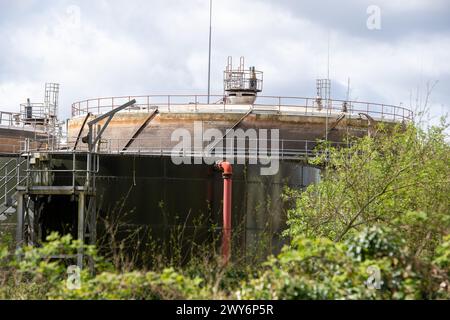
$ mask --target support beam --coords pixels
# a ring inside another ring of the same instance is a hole
[[[23,231],[24,211],[24,195],[22,192],[18,192],[17,195],[17,207],[16,212],[17,216],[16,237],[16,247],[18,248],[23,245]]]
[[[39,195],[71,195],[75,193],[82,192],[87,192],[90,190],[82,186],[75,186],[75,190],[72,186],[34,186],[28,188],[28,194]],[[25,188],[21,188],[22,190]]]
[[[28,196],[26,208],[26,212],[28,220],[29,240],[28,238],[29,243],[28,244],[32,246],[34,246],[36,242],[35,235],[35,220],[34,207],[33,210],[30,208],[31,202],[31,200]]]
[[[252,113],[253,109],[254,108],[250,108],[232,127],[226,130],[225,134],[223,135],[221,139],[216,140],[214,144],[210,147],[208,151],[210,152],[210,151],[214,150],[214,149],[219,143],[225,139],[227,135],[241,123],[248,115]]]
[[[158,109],[155,109],[146,119],[143,123],[134,134],[131,139],[130,139],[122,150],[122,151],[126,151],[131,145],[135,140],[148,125],[151,120],[155,117],[158,112]]]
[[[333,122],[331,126],[330,126],[325,130],[327,130],[325,135],[324,140],[327,140],[328,135],[330,134],[333,129],[335,129],[338,124],[344,119],[346,115],[345,113],[341,113],[338,117],[335,122]]]
[[[77,235],[77,239],[81,241],[84,246],[84,236],[85,224],[84,220],[85,216],[85,194],[84,192],[80,192],[78,198],[78,216]],[[79,249],[78,247],[77,258],[77,263],[78,267],[82,268],[83,266],[83,249],[81,246]]]
[[[113,116],[110,116],[106,121],[105,123],[100,129],[98,133],[94,139],[94,141],[92,143],[93,146],[95,146],[99,140],[100,140],[103,133],[105,131],[109,124],[112,119]]]
[[[87,230],[89,234],[89,244],[95,245],[96,241],[96,224],[97,216],[96,205],[96,201],[95,196],[89,196],[88,199],[88,203],[86,215],[85,219],[86,219]]]
[[[87,138],[89,152],[93,152],[94,151],[94,147],[99,140],[100,140],[102,135],[104,131],[107,127],[109,123],[112,119],[115,114],[120,111],[126,108],[135,104],[136,100],[134,99],[104,114],[99,116],[89,122],[88,121],[89,132]],[[93,126],[103,120],[103,119],[107,119],[106,122],[102,127],[99,133],[94,137],[93,136]]]
[[[89,238],[89,244],[91,245],[95,245],[96,243],[96,223],[97,217],[96,204],[96,200],[94,196],[89,196],[88,201],[89,202],[87,212],[87,229],[84,229],[88,232]],[[88,256],[88,261],[89,269],[92,274],[94,273],[95,267],[94,260],[92,256]]]
[[[74,145],[73,150],[76,150],[77,146],[87,121],[91,115],[91,114],[92,113],[88,112],[79,131],[77,138]]]
[[[114,116],[116,113],[126,108],[135,104],[136,102],[136,100],[134,99],[108,112],[97,117],[89,122],[88,123],[89,126],[91,126],[101,121],[106,118]]]

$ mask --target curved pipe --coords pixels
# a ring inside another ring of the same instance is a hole
[[[362,118],[363,116],[367,118],[368,124],[368,136],[370,137],[375,135],[376,131],[375,127],[376,123],[376,122],[372,117],[365,113],[358,113],[358,115]]]
[[[222,171],[223,177],[224,179],[232,176],[232,166],[229,162],[225,161],[217,161],[216,164],[216,168],[221,171]]]
[[[223,226],[222,249],[222,255],[224,264],[227,264],[229,262],[231,254],[231,216],[232,194],[232,166],[229,162],[225,161],[217,161],[215,167],[221,171],[224,183],[223,192]]]

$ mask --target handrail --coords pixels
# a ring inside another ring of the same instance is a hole
[[[4,190],[0,196],[0,204],[6,205],[7,199],[8,195],[12,194],[16,187],[22,183],[28,176],[24,176],[21,180],[20,173],[20,168],[27,160],[25,159],[21,160],[17,158],[13,158],[3,165],[0,169],[0,171],[5,169],[5,173],[0,179],[2,182],[0,186],[0,190]],[[15,163],[13,168],[9,171],[7,170],[8,166],[11,162]],[[12,186],[8,188],[8,184],[17,178],[17,182]]]
[[[274,151],[279,158],[294,158],[298,156],[313,155],[315,147],[320,144],[320,140],[280,139],[278,145],[278,149],[272,149],[268,146],[264,148],[259,147],[258,139],[236,138],[225,138],[222,145],[222,150],[218,150],[212,151],[207,148],[210,142],[202,141],[201,147],[183,150],[183,156],[200,156],[214,157],[222,155],[227,156],[231,149],[228,149],[228,141],[234,140],[232,152],[231,156],[239,158],[243,157],[266,156],[272,156]],[[96,150],[96,154],[133,154],[163,156],[173,156],[173,147],[165,144],[162,137],[154,137],[152,138],[136,138],[131,146],[124,150],[123,147],[129,140],[128,138],[108,138],[102,139],[100,147]],[[49,148],[30,148],[27,152],[43,152],[81,154],[89,151],[87,145],[81,145],[75,151],[70,147],[74,142],[76,138],[68,138],[66,148],[57,148],[45,146]],[[348,142],[330,142],[335,146],[341,146],[348,145]],[[81,170],[81,172],[86,172],[86,170]]]
[[[0,171],[4,169],[7,165],[9,165],[10,162],[16,161],[18,160],[14,158],[12,159],[11,159],[5,163],[1,168],[0,166]]]
[[[55,114],[50,114],[50,117],[45,116],[46,114],[44,111],[48,106],[41,103],[33,103],[29,105],[32,107],[32,111],[29,115],[24,109],[28,105],[22,104],[20,106],[20,112],[16,112],[4,111],[0,109],[0,128],[16,129],[30,131],[37,134],[49,134],[51,135],[55,133],[55,128],[59,125],[54,121],[57,121]]]
[[[262,110],[267,109],[275,112],[284,113],[318,114],[333,111],[340,112],[345,108],[348,113],[356,115],[362,111],[379,119],[398,121],[404,120],[409,121],[413,121],[413,112],[405,107],[393,105],[359,101],[349,101],[336,99],[324,100],[308,97],[288,96],[284,97],[280,96],[258,96],[256,101],[252,106],[258,111],[258,107]],[[207,103],[208,95],[197,94],[185,95],[179,94],[167,95],[158,94],[154,95],[125,96],[109,97],[105,97],[83,100],[72,104],[72,116],[86,115],[89,111],[93,114],[99,115],[111,110],[127,101],[136,100],[136,104],[132,107],[127,108],[126,111],[140,110],[149,112],[155,108],[159,108],[163,112],[176,112],[183,111],[180,106],[188,106],[192,107],[192,112],[207,111],[217,106],[222,106],[223,112],[233,111],[238,105],[228,104],[223,95],[211,95],[210,98],[217,103]]]

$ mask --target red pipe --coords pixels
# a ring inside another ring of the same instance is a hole
[[[231,216],[232,194],[232,167],[230,163],[225,161],[218,161],[215,167],[222,171],[223,181],[224,181],[223,198],[223,226],[222,249],[222,255],[224,264],[227,264],[229,262],[231,253]]]

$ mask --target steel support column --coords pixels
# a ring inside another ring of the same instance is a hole
[[[23,243],[23,233],[24,213],[24,193],[22,192],[18,192],[17,195],[17,207],[16,212],[17,216],[16,237],[16,247],[19,248]]]
[[[85,194],[84,192],[80,192],[78,196],[78,215],[77,236],[78,240],[81,240],[83,246],[84,243],[85,225],[84,219],[85,217]],[[83,266],[83,250],[82,246],[78,249],[77,256],[77,263],[78,267],[82,268]]]

